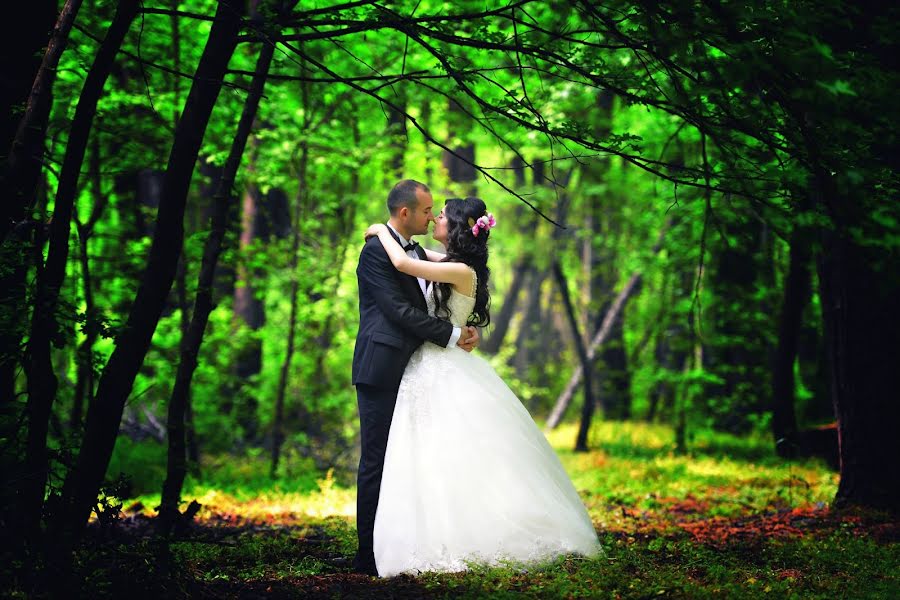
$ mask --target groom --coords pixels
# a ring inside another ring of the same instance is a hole
[[[359,548],[353,562],[354,571],[377,576],[373,547],[373,530],[381,483],[387,441],[400,381],[411,354],[426,340],[445,347],[457,345],[470,352],[477,344],[479,337],[475,327],[458,328],[427,313],[425,294],[431,292],[428,282],[399,272],[393,266],[378,237],[367,239],[361,253],[357,267],[360,319],[352,366],[352,383],[356,386],[361,429],[361,455],[358,474],[357,521]],[[390,214],[388,226],[392,234],[413,259],[427,260],[424,250],[409,239],[414,235],[427,234],[429,223],[433,221],[433,199],[427,185],[408,179],[397,183],[388,195],[387,204]]]

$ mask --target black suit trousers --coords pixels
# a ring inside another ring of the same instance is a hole
[[[361,427],[361,454],[357,482],[357,524],[359,548],[353,564],[358,569],[374,570],[373,531],[384,465],[386,447],[398,391],[398,387],[382,388],[358,383],[356,388]]]

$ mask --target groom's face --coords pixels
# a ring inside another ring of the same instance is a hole
[[[421,189],[417,190],[417,203],[416,207],[408,212],[406,225],[409,235],[422,235],[427,234],[429,223],[434,221],[433,208],[433,199],[432,194]]]

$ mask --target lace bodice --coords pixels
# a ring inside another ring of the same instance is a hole
[[[467,296],[451,287],[451,292],[447,303],[447,307],[450,312],[449,322],[456,327],[464,327],[475,306],[475,298]],[[434,315],[436,309],[433,296],[430,289],[426,296],[426,302],[429,314]],[[473,284],[472,288],[473,292],[477,287],[477,276],[474,270],[470,269],[472,274]],[[431,285],[438,285],[434,283]]]

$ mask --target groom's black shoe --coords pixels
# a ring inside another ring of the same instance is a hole
[[[380,577],[375,566],[371,566],[367,567],[358,568],[354,567],[353,571],[354,573],[368,575],[374,577]]]
[[[358,556],[355,556],[352,562],[352,572],[359,574],[363,574],[378,577],[378,574],[376,566],[373,562],[369,563],[369,562],[360,561]]]

